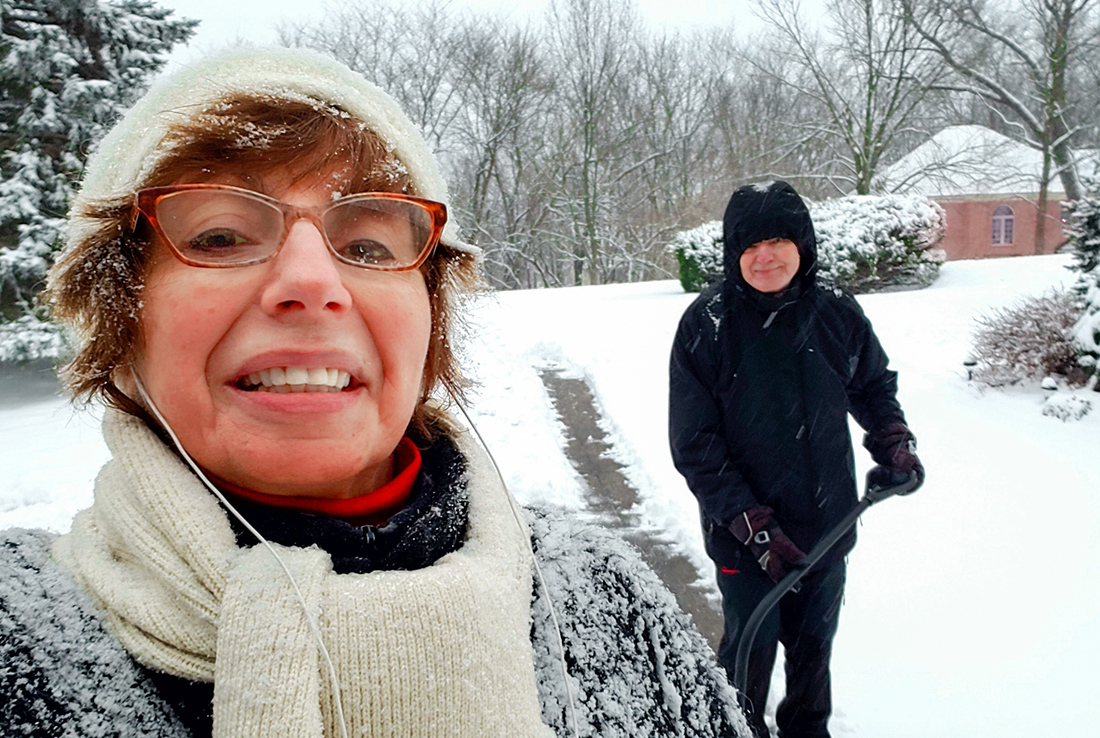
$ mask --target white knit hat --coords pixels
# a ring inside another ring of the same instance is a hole
[[[158,81],[107,134],[87,162],[83,183],[70,214],[68,248],[76,247],[99,223],[85,221],[81,206],[82,202],[124,199],[143,187],[167,152],[164,142],[170,126],[189,116],[200,114],[229,96],[244,93],[323,102],[332,105],[366,124],[405,168],[416,195],[449,205],[447,189],[436,160],[420,132],[387,93],[334,59],[306,49],[241,47],[212,55]],[[451,208],[451,215],[440,239],[453,248],[477,254],[478,249],[461,241]]]

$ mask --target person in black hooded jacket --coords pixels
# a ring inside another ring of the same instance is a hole
[[[695,299],[682,318],[673,344],[670,368],[670,440],[674,462],[700,503],[706,548],[717,567],[726,625],[718,657],[731,676],[742,626],[763,597],[857,502],[854,458],[847,417],[850,412],[866,432],[864,444],[887,473],[924,475],[896,395],[897,378],[866,316],[850,293],[817,277],[816,240],[808,208],[789,183],[780,181],[742,186],[731,197],[724,216],[725,278]],[[829,662],[845,581],[845,557],[855,544],[854,528],[805,576],[797,593],[787,594],[761,627],[751,652],[744,706],[757,736],[769,735],[762,716],[778,642],[784,645],[788,691],[775,713],[781,738],[826,737],[831,705]]]

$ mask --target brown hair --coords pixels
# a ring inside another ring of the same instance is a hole
[[[182,114],[159,145],[160,158],[139,188],[172,184],[188,178],[203,178],[223,173],[280,171],[296,182],[314,172],[337,171],[345,175],[345,193],[377,191],[419,194],[406,171],[372,130],[336,107],[311,100],[264,95],[241,95],[226,98],[189,117]],[[145,413],[115,385],[116,371],[131,364],[140,336],[141,295],[153,237],[143,220],[137,229],[130,229],[133,201],[91,201],[77,196],[71,216],[78,218],[81,230],[70,240],[73,245],[51,270],[46,295],[56,318],[77,332],[77,354],[63,370],[62,377],[76,400],[87,401],[99,397],[109,406],[144,417]],[[431,332],[424,370],[422,395],[408,429],[417,440],[429,441],[432,428],[446,422],[441,412],[426,400],[439,383],[453,394],[461,395],[464,384],[450,338],[456,327],[456,299],[479,284],[473,255],[440,243],[421,269],[427,285],[431,311]]]

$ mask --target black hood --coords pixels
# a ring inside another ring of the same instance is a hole
[[[723,224],[724,252],[724,273],[727,286],[757,292],[746,284],[740,272],[739,260],[744,251],[753,244],[772,239],[788,239],[797,246],[800,256],[800,265],[793,282],[798,284],[800,294],[812,286],[817,270],[817,250],[814,229],[807,206],[791,185],[782,180],[741,186],[733,193],[726,208]]]

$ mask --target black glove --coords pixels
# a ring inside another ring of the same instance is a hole
[[[877,465],[889,468],[893,479],[906,479],[914,471],[917,476],[917,484],[905,494],[911,493],[922,485],[925,477],[923,466],[916,454],[916,439],[906,425],[899,422],[895,422],[873,432],[868,432],[864,439],[864,445],[870,452]],[[884,479],[884,486],[888,486],[890,480]]]
[[[805,558],[805,554],[785,535],[773,517],[773,510],[765,506],[758,506],[745,511],[737,516],[728,528],[734,536],[749,549],[762,568],[774,582],[778,582],[793,569],[798,567]]]
[[[866,481],[868,491],[873,487],[884,489],[900,487],[910,480],[910,475],[887,466],[876,465],[867,472]],[[897,489],[894,493],[903,496],[909,494],[916,489],[920,481],[918,476],[917,484],[911,489],[904,491]]]

